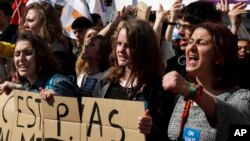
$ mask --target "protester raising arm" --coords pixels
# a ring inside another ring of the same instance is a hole
[[[238,3],[236,3],[228,13],[230,19],[231,25],[231,32],[235,35],[237,35],[239,29],[242,21],[240,20],[242,19],[241,16],[243,14],[247,14],[247,10],[245,9],[247,5],[246,3],[240,2]]]
[[[172,37],[175,24],[177,22],[178,14],[181,9],[184,5],[182,4],[182,0],[175,0],[175,1],[170,10],[170,17],[168,23],[169,23],[167,29],[165,33],[165,40],[169,42],[172,42]]]
[[[219,11],[221,12],[221,16],[229,15],[229,19],[231,23],[231,28],[230,26],[231,32],[235,35],[237,35],[239,29],[241,24],[241,16],[242,14],[246,14],[247,12],[248,11],[244,8],[246,8],[247,4],[243,2],[239,2],[233,5],[232,9],[229,8],[229,4],[228,0],[219,0],[221,1],[217,3],[216,6],[218,10]]]
[[[199,135],[194,137],[200,140],[227,140],[229,137],[229,130],[231,124],[250,124],[250,106],[249,101],[250,95],[250,91],[248,90],[237,87],[237,42],[229,29],[222,22],[206,22],[196,26],[196,27],[192,33],[188,45],[185,50],[186,56],[186,69],[190,78],[189,81],[183,78],[181,75],[174,71],[168,73],[163,77],[162,84],[165,90],[171,90],[181,95],[175,107],[173,114],[171,118],[168,132],[169,137],[173,140],[187,138],[189,137],[184,132],[188,130],[193,131],[198,131]]]
[[[162,28],[165,17],[166,18],[165,16],[167,15],[167,11],[164,11],[163,6],[160,4],[159,8],[156,12],[156,20],[155,20],[153,28],[157,37],[159,45],[160,45],[161,40]]]

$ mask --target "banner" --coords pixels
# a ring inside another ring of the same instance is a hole
[[[72,24],[75,19],[81,16],[83,16],[87,18],[91,21],[92,21],[89,10],[86,4],[80,0],[68,0],[62,11],[61,18],[60,18],[63,28],[63,33],[67,36],[73,39],[77,39],[76,38],[71,27]]]
[[[100,15],[103,23],[105,26],[106,21],[105,14],[105,6],[103,0],[86,0],[86,1],[88,4],[90,13],[96,13]]]
[[[145,136],[137,131],[137,117],[142,115],[144,112],[144,103],[142,102],[106,99],[98,98],[90,98],[84,97],[80,99],[69,97],[55,96],[47,101],[42,100],[40,94],[25,91],[15,90],[9,95],[4,94],[0,95],[0,134],[1,140],[8,141],[19,141],[29,140],[38,141],[43,140],[66,141],[100,141],[98,140],[107,141],[115,140],[130,141],[145,141]]]

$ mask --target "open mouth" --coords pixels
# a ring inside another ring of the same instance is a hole
[[[188,57],[188,63],[191,64],[192,64],[198,61],[199,59],[200,58],[196,55],[191,55],[189,56]]]

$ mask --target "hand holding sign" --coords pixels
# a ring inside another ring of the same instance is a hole
[[[3,82],[5,83],[0,84],[0,89],[1,93],[0,91],[1,95],[4,91],[6,95],[7,93],[7,95],[11,93],[10,92],[13,90],[11,89],[22,89],[22,85],[20,84],[15,83],[7,81]]]
[[[56,95],[56,92],[54,90],[50,89],[46,89],[38,88],[40,89],[40,93],[43,100],[47,100],[52,97]]]
[[[137,126],[139,131],[140,132],[146,135],[150,133],[152,126],[153,122],[152,124],[152,119],[150,115],[148,108],[144,113],[144,115],[140,117],[138,117],[138,122]]]

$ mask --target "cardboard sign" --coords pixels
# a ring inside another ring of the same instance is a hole
[[[142,115],[144,111],[144,103],[142,102],[129,101],[117,100],[108,99],[88,98],[84,97],[82,100],[83,110],[82,121],[82,125],[81,127],[82,131],[86,131],[82,135],[82,141],[91,141],[102,140],[106,141],[115,140],[123,140],[130,141],[128,140],[145,141],[145,136],[137,131],[137,117]]]
[[[114,9],[117,11],[121,11],[124,6],[125,6],[125,7],[129,5],[133,5],[137,4],[137,0],[113,0],[112,4]]]
[[[47,101],[42,100],[42,107],[44,122],[44,138],[48,140],[57,140],[80,141],[80,136],[81,132],[80,125],[81,125],[80,121],[80,117],[79,106],[77,98],[67,97],[57,96],[55,96]]]
[[[13,141],[30,140],[41,140],[43,137],[43,122],[41,110],[41,98],[40,94],[36,93],[29,92],[25,91],[15,90],[13,91],[14,95],[14,101],[15,111],[13,123],[12,136],[11,140]]]
[[[0,108],[1,112],[0,117],[0,140],[9,141],[14,141],[37,140],[35,141],[45,140],[64,141],[62,140],[73,141],[95,141],[100,140],[104,141],[117,140],[129,141],[133,140],[140,141],[145,141],[145,136],[137,131],[137,118],[144,113],[144,103],[142,102],[129,101],[84,97],[81,99],[73,98],[69,97],[55,96],[51,99],[47,101],[42,100],[40,94],[25,91],[13,90],[13,94],[8,95],[0,95]]]
[[[149,20],[150,13],[151,9],[151,6],[147,6],[146,3],[142,2],[139,2],[137,5],[138,10],[137,13],[137,18],[140,19],[147,21]]]
[[[0,127],[0,134],[1,140],[8,141],[12,140],[11,139],[12,127],[14,111],[14,98],[12,93],[8,95],[7,95],[3,93],[3,94],[0,95]]]

